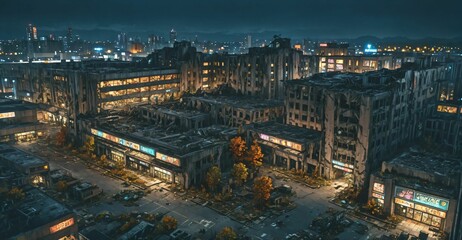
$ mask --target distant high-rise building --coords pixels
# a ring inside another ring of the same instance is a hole
[[[72,43],[73,41],[72,27],[71,29],[69,26],[67,33],[67,38],[69,43]]]
[[[170,32],[170,43],[173,44],[176,40],[177,42],[177,33],[173,28]]]
[[[71,46],[73,42],[73,39],[72,28],[69,27],[67,32],[65,41],[64,42],[64,49],[68,51],[72,51],[72,47]]]
[[[122,50],[126,50],[127,48],[128,43],[126,33],[119,33],[118,36],[117,46]]]
[[[35,26],[31,24],[29,24],[26,29],[27,39],[29,41],[34,40],[38,40],[38,37],[37,30],[36,26]]]
[[[247,35],[245,39],[246,48],[251,48],[252,46],[252,39],[251,35]]]

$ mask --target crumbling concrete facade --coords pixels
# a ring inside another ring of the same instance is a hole
[[[272,121],[278,120],[282,118],[284,111],[283,101],[269,100],[262,102],[262,99],[240,96],[188,96],[183,98],[184,103],[191,109],[195,109],[210,114],[210,119],[213,124],[217,124],[234,127],[238,127],[253,123]]]
[[[413,66],[393,71],[385,70],[363,74],[343,74],[337,73],[316,75],[305,80],[297,80],[288,82],[286,86],[286,123],[298,126],[318,130],[324,132],[322,174],[330,179],[351,173],[356,187],[360,187],[364,185],[371,170],[379,167],[381,162],[392,154],[397,152],[401,146],[409,143],[422,135],[424,121],[429,117],[434,107],[436,81],[443,78],[444,72],[444,66],[426,67],[420,67]]]

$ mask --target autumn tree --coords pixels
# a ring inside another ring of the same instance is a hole
[[[17,202],[23,200],[25,198],[25,194],[22,189],[15,187],[13,187],[7,194],[7,198],[15,202]]]
[[[242,161],[247,149],[245,140],[242,137],[238,136],[233,138],[230,140],[230,150],[233,156],[233,158],[237,161]]]
[[[246,166],[242,163],[237,163],[233,165],[232,175],[237,186],[241,186],[247,179],[248,175],[248,171]]]
[[[266,176],[261,176],[263,177],[256,178],[254,181],[253,188],[254,198],[254,202],[256,205],[261,207],[265,205],[269,199],[270,198],[270,194],[273,188],[272,181],[272,179]]]
[[[237,240],[238,238],[237,234],[236,233],[231,227],[225,227],[216,235],[216,239],[219,240]]]
[[[208,171],[206,175],[206,182],[208,187],[211,192],[214,192],[220,183],[221,179],[221,171],[219,167],[217,166],[212,166]]]
[[[56,184],[56,190],[59,192],[63,192],[67,190],[68,186],[68,184],[64,181],[58,181]]]
[[[252,145],[250,149],[246,152],[245,160],[249,167],[253,169],[258,169],[262,164],[263,159],[264,155],[262,152],[261,148],[256,140],[254,140]]]
[[[101,154],[99,161],[100,159],[100,164],[105,167],[108,165],[108,159],[106,155],[104,153],[102,156]]]
[[[177,227],[178,222],[177,221],[174,217],[166,215],[162,219],[159,226],[160,228],[159,230],[164,233],[170,232],[176,229]]]
[[[55,137],[56,139],[56,145],[60,146],[64,146],[64,145],[66,141],[67,132],[67,128],[64,126],[62,126],[59,132],[57,132]]]
[[[93,136],[88,136],[86,139],[85,143],[84,141],[84,147],[85,151],[89,154],[93,153],[95,149],[95,141]]]

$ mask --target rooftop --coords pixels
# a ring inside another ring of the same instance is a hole
[[[42,192],[35,188],[31,188],[25,191],[25,199],[20,202],[19,204],[8,210],[5,213],[7,217],[5,221],[0,221],[0,235],[5,236],[13,236],[19,234],[19,233],[28,231],[46,224],[64,217],[73,213],[69,208],[46,195]]]
[[[158,126],[154,126],[148,122],[139,120],[133,117],[118,115],[114,115],[110,117],[99,118],[98,125],[96,129],[125,138],[131,141],[148,146],[154,146],[161,153],[182,156],[201,149],[214,146],[231,134],[229,133],[237,130],[218,125],[200,129],[183,132],[173,129],[165,129],[165,127]]]
[[[13,164],[18,165],[24,168],[28,168],[33,167],[48,165],[48,163],[42,159],[39,158],[28,154],[19,150],[10,148],[0,148],[0,158],[1,158],[12,163]]]
[[[284,105],[283,101],[273,100],[265,100],[253,97],[245,96],[227,96],[219,95],[221,96],[207,95],[201,96],[189,96],[185,98],[197,99],[213,104],[224,104],[232,106],[236,108],[247,109],[261,109],[277,107],[283,107]]]
[[[408,151],[404,152],[400,155],[388,162],[390,164],[405,168],[410,168],[416,171],[422,171],[431,174],[448,177],[453,176],[458,176],[461,172],[461,160],[457,159],[420,151],[412,148]]]
[[[150,105],[146,105],[139,107],[142,109],[152,110],[164,113],[164,114],[169,115],[185,118],[191,119],[198,118],[206,118],[209,116],[207,113],[203,113],[199,111],[190,109],[183,105],[175,103],[171,103],[169,104],[165,104],[152,106]]]
[[[255,123],[250,127],[255,131],[288,140],[295,142],[302,143],[314,141],[321,139],[321,132],[305,128],[274,122],[265,122],[263,123]]]

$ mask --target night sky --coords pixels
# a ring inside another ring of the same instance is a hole
[[[118,32],[122,31],[143,37],[149,34],[163,34],[166,38],[168,30],[175,27],[180,39],[191,37],[196,33],[201,39],[232,40],[249,33],[264,37],[280,34],[294,38],[353,38],[366,35],[381,37],[389,37],[402,36],[412,38],[423,38],[427,37],[442,38],[462,37],[462,0],[456,0],[329,0],[262,0],[185,0],[181,1],[175,0],[164,1],[156,0],[0,0],[0,39],[25,38],[25,24],[32,23],[36,25],[41,36],[51,32],[64,36],[66,27],[72,27],[75,33],[86,39],[104,38],[113,40]]]

